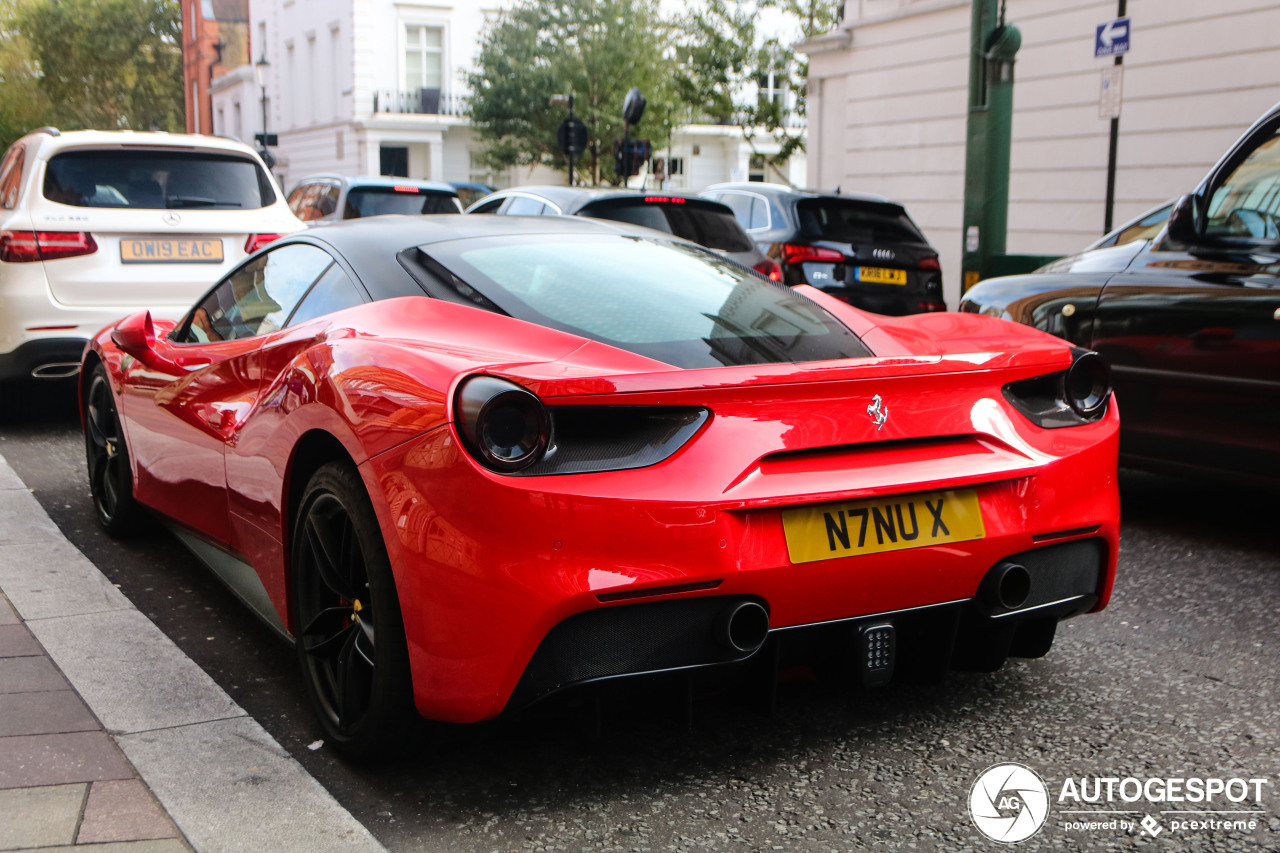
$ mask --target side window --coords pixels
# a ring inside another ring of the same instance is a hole
[[[1208,209],[1206,233],[1215,236],[1274,242],[1280,239],[1280,134],[1272,136],[1253,150],[1213,193]]]
[[[543,203],[534,199],[521,196],[513,197],[511,204],[505,212],[508,215],[522,215],[531,216],[540,215],[547,211],[547,206]]]
[[[753,198],[752,203],[749,229],[758,230],[768,229],[770,226],[769,215],[769,211],[767,203],[759,198]]]
[[[25,147],[20,144],[15,143],[0,161],[0,206],[10,210],[15,207],[20,187],[25,155]]]
[[[330,218],[336,213],[341,189],[341,185],[335,182],[324,184],[316,200],[316,205],[321,218]]]
[[[287,203],[292,212],[297,215],[309,186],[307,183],[300,183],[291,190],[287,198]]]
[[[333,264],[319,279],[302,300],[287,325],[294,326],[323,315],[361,304],[366,301],[364,296],[339,265]]]
[[[470,212],[474,214],[485,213],[496,213],[498,209],[507,198],[499,198],[484,203]]]
[[[200,342],[234,340],[271,332],[281,328],[310,286],[332,263],[332,258],[323,250],[307,244],[291,244],[271,251],[236,270],[196,307],[181,342]]]
[[[733,212],[735,217],[744,229],[751,227],[751,209],[753,198],[748,195],[737,193],[724,193],[718,200],[729,207]]]

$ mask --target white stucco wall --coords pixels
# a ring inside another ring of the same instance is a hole
[[[843,27],[849,46],[810,54],[809,182],[817,187],[880,192],[905,204],[941,253],[948,303],[955,307],[959,291],[971,5],[961,0],[848,0]],[[1280,5],[1262,0],[1221,0],[1213,5],[1193,0],[1128,0],[1132,46],[1124,61],[1124,95],[1117,160],[1115,225],[1194,187],[1230,143],[1263,111],[1280,99]],[[1008,249],[1012,253],[1067,254],[1094,240],[1103,230],[1109,123],[1097,116],[1101,69],[1112,61],[1092,56],[1096,26],[1116,16],[1115,1],[1064,4],[1056,0],[1007,0],[1007,19],[1022,29],[1023,45],[1017,56],[1010,182]]]

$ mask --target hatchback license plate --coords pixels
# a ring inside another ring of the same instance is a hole
[[[789,556],[793,564],[981,539],[986,535],[976,490],[959,489],[817,505],[783,510],[782,519]]]
[[[128,238],[121,240],[120,247],[121,259],[122,263],[221,263],[224,259],[222,239],[138,239]]]
[[[899,285],[906,285],[906,271],[898,269],[859,266],[855,270],[855,280],[860,282]]]

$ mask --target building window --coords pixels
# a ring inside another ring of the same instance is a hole
[[[684,175],[684,157],[673,157],[669,159],[668,172],[669,176]]]
[[[242,118],[241,105],[239,101],[234,101],[232,107],[232,116],[233,120],[232,133],[233,137],[242,141],[244,140],[243,129],[243,122]]]
[[[757,77],[758,93],[758,105],[762,110],[768,105],[773,105],[780,111],[785,107],[786,87],[786,80],[782,73],[778,71],[770,70]]]
[[[214,126],[213,131],[215,136],[223,136],[226,134],[225,115],[225,111],[223,107],[219,105],[214,117]]]
[[[409,93],[421,89],[430,89],[440,91],[443,77],[443,28],[418,25],[406,25],[405,30],[404,87]]]
[[[765,181],[765,173],[766,163],[764,155],[755,154],[750,157],[749,166],[749,175],[748,180],[752,182],[761,182]]]

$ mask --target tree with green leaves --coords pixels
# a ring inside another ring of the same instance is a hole
[[[794,94],[794,115],[802,117],[805,112],[804,88],[808,73],[807,62],[790,47],[792,42],[826,32],[835,27],[841,4],[832,0],[703,0],[687,10],[678,23],[680,67],[676,82],[678,95],[691,108],[690,119],[737,125],[754,153],[763,158],[774,177],[786,181],[782,167],[795,152],[804,148],[804,136],[791,126],[789,111],[781,92],[788,90]],[[762,10],[770,8],[781,11],[791,27],[781,32],[764,32],[759,24]],[[762,134],[777,144],[778,153],[764,154],[755,144]]]
[[[556,128],[567,115],[562,108],[550,106],[550,98],[555,94],[575,95],[575,114],[588,128],[588,144],[580,162],[593,183],[623,181],[614,171],[613,140],[624,137],[623,100],[631,87],[640,87],[648,106],[635,136],[657,135],[647,128],[662,128],[672,115],[675,100],[672,65],[665,52],[671,37],[655,0],[522,0],[503,12],[482,35],[476,70],[468,78],[473,93],[469,112],[477,136],[487,143],[482,156],[492,168],[543,165],[566,171],[568,162],[557,146]]]
[[[180,9],[176,0],[11,0],[0,8],[0,29],[5,35],[6,46],[0,50],[0,73],[9,74],[11,65],[25,76],[21,94],[6,83],[0,94],[0,117],[16,108],[27,125],[52,124],[65,128],[182,130],[184,122]],[[21,98],[34,96],[35,105],[21,106]]]
[[[27,42],[13,30],[11,8],[6,4],[0,4],[0,151],[6,150],[14,141],[30,129],[39,126],[49,113],[48,103],[41,95],[38,89],[39,74],[37,65],[31,57]]]

